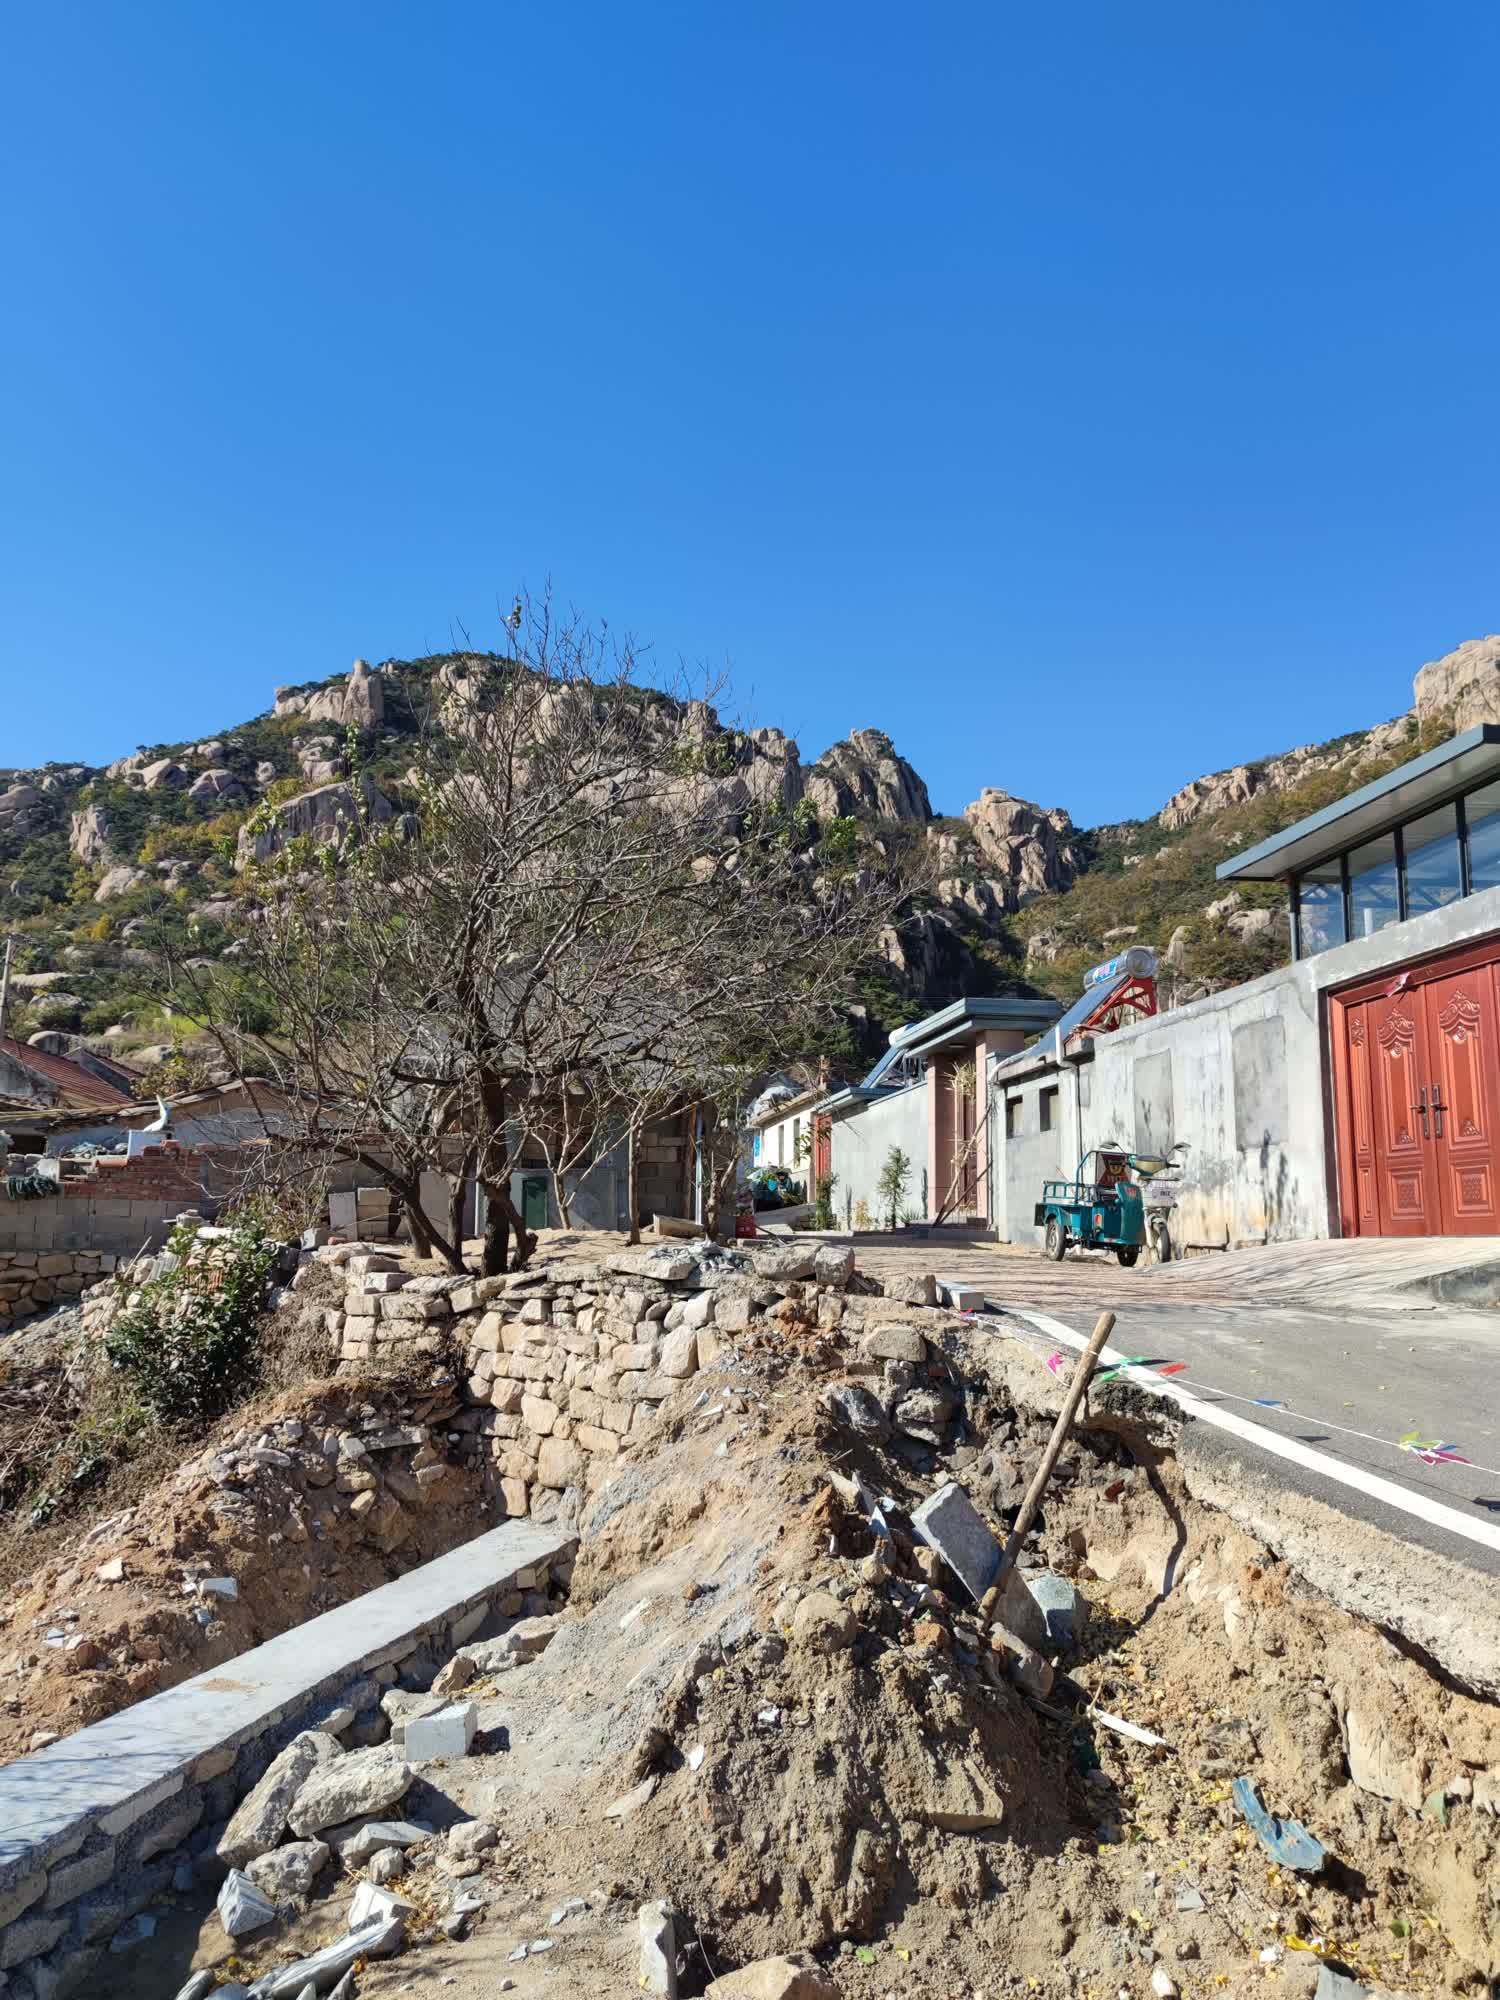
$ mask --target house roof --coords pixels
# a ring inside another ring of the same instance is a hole
[[[1454,797],[1486,779],[1500,778],[1500,724],[1479,724],[1218,866],[1216,873],[1220,880],[1278,880],[1328,859]]]
[[[1063,1011],[1061,1003],[1048,997],[976,996],[961,999],[921,1020],[894,1031],[888,1048],[863,1081],[825,1097],[815,1108],[830,1111],[847,1111],[902,1087],[904,1081],[891,1077],[891,1071],[901,1069],[906,1058],[923,1055],[988,1030],[1018,1030],[1031,1034],[1049,1027]]]
[[[36,1111],[111,1110],[134,1105],[135,1101],[128,1092],[65,1057],[55,1055],[10,1038],[0,1038],[0,1052],[58,1092],[55,1103],[38,1107],[12,1101],[16,1108],[31,1115]]]

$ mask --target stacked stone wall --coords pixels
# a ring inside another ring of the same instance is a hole
[[[81,1251],[40,1252],[33,1250],[0,1251],[0,1326],[72,1298],[114,1271],[117,1261],[115,1254],[93,1250]]]
[[[862,1329],[864,1300],[846,1296],[856,1280],[852,1252],[843,1246],[759,1250],[752,1256],[698,1244],[625,1251],[600,1264],[557,1265],[490,1279],[409,1276],[396,1257],[336,1247],[317,1254],[344,1262],[348,1281],[343,1306],[328,1313],[328,1329],[343,1362],[356,1366],[449,1356],[464,1372],[468,1408],[456,1421],[495,1469],[504,1511],[542,1521],[575,1516],[580,1499],[628,1441],[651,1429],[660,1406],[685,1380],[712,1362],[722,1344],[766,1315],[825,1328]]]

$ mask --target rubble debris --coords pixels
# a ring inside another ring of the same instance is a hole
[[[385,1748],[375,1747],[345,1753],[314,1771],[299,1791],[286,1817],[293,1833],[305,1838],[352,1819],[381,1811],[397,1803],[407,1792],[413,1775],[408,1764]]]
[[[330,1982],[343,1980],[361,1958],[384,1958],[399,1952],[405,1939],[405,1917],[397,1916],[376,1919],[357,1931],[351,1932],[318,1952],[255,1980],[249,1989],[250,2000],[297,2000],[306,1986],[311,1985],[319,1992]]]
[[[344,1748],[332,1735],[316,1730],[301,1732],[274,1758],[263,1775],[234,1812],[215,1852],[231,1868],[245,1868],[249,1862],[275,1848],[285,1835],[290,1811],[304,1785],[316,1770],[345,1756]]]
[[[705,2000],[840,2000],[839,1988],[817,1968],[782,1956],[759,1961],[715,1980],[705,1990]]]
[[[244,1872],[256,1889],[273,1903],[282,1904],[309,1893],[317,1877],[329,1859],[331,1850],[328,1844],[320,1840],[294,1842],[261,1854],[246,1865]]]
[[[1071,1651],[1079,1644],[1086,1630],[1089,1611],[1088,1600],[1075,1584],[1051,1571],[1028,1574],[1024,1579],[1030,1593],[1043,1613],[1048,1643],[1055,1649]]]
[[[641,1906],[638,1912],[638,1927],[640,1946],[640,1966],[639,1985],[647,1993],[677,2000],[677,1975],[675,1929],[672,1916],[665,1902],[658,1900]]]
[[[1001,1553],[1000,1545],[973,1505],[963,1487],[950,1480],[911,1514],[911,1526],[926,1544],[937,1552],[966,1588],[977,1605],[993,1582]]]
[[[224,1931],[230,1938],[237,1938],[275,1921],[277,1913],[275,1906],[247,1875],[238,1869],[231,1868],[219,1892],[216,1907]]]
[[[478,1710],[473,1702],[451,1704],[409,1722],[405,1730],[404,1749],[407,1760],[414,1764],[466,1757],[474,1740]]]
[[[1089,1721],[1100,1725],[1122,1736],[1148,1747],[1159,1748],[1169,1747],[1165,1739],[1151,1731],[1091,1705],[1087,1712]]]
[[[370,1881],[361,1881],[357,1886],[346,1919],[347,1927],[350,1932],[361,1930],[376,1921],[385,1921],[399,1917],[405,1919],[415,1914],[415,1906],[409,1901]]]

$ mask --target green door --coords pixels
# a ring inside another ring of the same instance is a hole
[[[529,1232],[543,1230],[549,1226],[549,1178],[543,1174],[523,1177],[521,1206],[524,1223]]]

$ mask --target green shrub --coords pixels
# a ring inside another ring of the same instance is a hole
[[[831,1172],[817,1177],[815,1190],[816,1200],[813,1227],[819,1230],[832,1230],[835,1225],[832,1197],[839,1178]]]
[[[198,1246],[195,1222],[180,1224],[167,1246],[178,1260],[174,1268],[144,1284],[135,1305],[116,1318],[104,1341],[109,1365],[130,1377],[136,1395],[159,1422],[170,1425],[205,1422],[225,1413],[253,1386],[259,1367],[257,1320],[276,1249],[256,1222],[241,1223],[210,1245]]]

